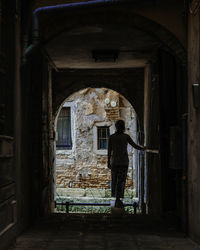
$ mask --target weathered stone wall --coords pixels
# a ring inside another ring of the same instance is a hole
[[[120,118],[125,120],[127,131],[128,134],[135,139],[135,114],[134,110],[130,104],[125,98],[114,91],[106,89],[92,89],[88,88],[71,95],[66,101],[71,108],[71,115],[72,137],[73,145],[72,150],[56,150],[56,181],[57,187],[64,187],[68,188],[71,181],[72,187],[81,188],[109,188],[111,178],[110,171],[107,167],[107,150],[97,150],[96,146],[97,144],[97,139],[95,135],[97,131],[95,129],[97,125],[109,124],[111,134],[115,132],[114,125],[115,121]],[[133,177],[135,173],[133,169],[134,153],[133,155],[134,150],[130,147],[128,149],[130,162],[129,165],[129,169],[126,187],[131,187],[134,185]],[[109,104],[105,104],[105,100],[109,100]],[[113,102],[115,102],[114,107],[110,107]]]

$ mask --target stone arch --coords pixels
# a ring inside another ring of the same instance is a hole
[[[137,14],[132,10],[126,8],[112,7],[108,7],[104,8],[95,8],[86,9],[75,11],[71,11],[63,12],[58,15],[56,13],[50,13],[45,19],[42,26],[40,28],[40,34],[42,34],[42,44],[44,45],[56,37],[63,32],[67,32],[73,29],[79,28],[92,25],[101,26],[111,25],[114,27],[122,26],[141,30],[157,40],[158,41],[180,60],[183,65],[187,64],[186,63],[186,58],[187,58],[185,49],[177,37],[160,24],[145,17]]]
[[[100,89],[92,88],[85,88],[76,92],[66,99],[60,108],[60,110],[67,107],[70,114],[71,148],[66,149],[61,146],[61,148],[57,147],[57,142],[55,142],[56,148],[56,155],[53,157],[57,160],[54,166],[54,172],[58,171],[55,178],[59,181],[54,181],[56,189],[56,193],[54,193],[54,199],[59,196],[59,188],[72,188],[72,182],[73,184],[73,188],[86,189],[99,188],[108,189],[111,184],[110,180],[109,171],[107,168],[107,148],[98,148],[98,136],[99,138],[98,128],[107,127],[109,134],[113,134],[115,130],[114,121],[116,121],[116,112],[114,116],[108,112],[109,105],[105,105],[104,100],[108,97],[111,103],[112,99],[116,101],[119,113],[117,116],[124,120],[126,125],[126,133],[129,134],[137,143],[138,133],[136,125],[136,117],[133,108],[124,96],[107,88]],[[138,177],[134,169],[137,169],[138,163],[136,152],[133,148],[129,149],[129,169],[127,179],[126,189],[132,189],[137,190]],[[55,129],[57,136],[59,133],[59,127],[55,123]],[[95,200],[97,198],[94,193]],[[64,174],[60,172],[66,172]],[[89,112],[87,112],[89,107]]]
[[[59,101],[54,108],[54,114],[57,114],[59,108],[65,100],[68,97],[74,93],[84,89],[87,88],[107,88],[113,90],[117,92],[123,96],[129,101],[134,108],[135,103],[133,99],[130,98],[124,90],[119,88],[115,88],[109,81],[104,81],[106,82],[102,82],[88,83],[82,82],[79,84],[74,86],[72,90],[71,88],[69,91],[68,87],[63,93],[62,91],[62,95]]]
[[[115,81],[119,76],[118,75],[114,77],[109,77],[103,76],[101,80],[100,77],[96,76],[94,72],[94,76],[85,77],[84,73],[81,77],[83,79],[77,78],[72,78],[72,80],[64,74],[62,81],[66,83],[63,88],[58,91],[55,90],[54,94],[53,109],[53,114],[55,117],[59,109],[59,108],[67,97],[76,92],[82,89],[89,88],[107,88],[115,91],[124,96],[130,103],[133,107],[137,115],[138,119],[142,125],[143,119],[143,98],[141,98],[141,91],[144,91],[144,85],[142,86],[138,84],[130,85],[130,79],[122,81],[121,80]],[[133,71],[134,76],[138,77],[140,82],[144,84],[144,69],[140,68]],[[128,71],[126,71],[122,75],[122,79],[125,74],[128,74]],[[55,86],[59,82],[56,79]],[[135,93],[133,96],[133,91]],[[140,89],[137,87],[140,86]]]
[[[138,102],[131,98],[131,93],[129,96],[125,88],[121,88],[119,87],[115,88],[113,84],[109,81],[104,81],[106,82],[96,82],[92,84],[90,83],[85,83],[83,82],[76,86],[72,89],[66,89],[63,93],[62,91],[62,96],[60,100],[54,108],[54,117],[56,117],[59,111],[59,110],[63,103],[66,99],[68,97],[74,93],[84,89],[87,88],[107,88],[115,91],[122,95],[122,96],[128,100],[134,109],[137,116],[137,119],[140,125],[141,131],[142,133],[143,129],[143,118],[141,114],[141,110],[139,110],[138,106],[139,106]],[[65,95],[66,93],[66,97]],[[143,102],[143,99],[142,100]]]

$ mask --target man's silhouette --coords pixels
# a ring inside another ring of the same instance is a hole
[[[124,133],[125,129],[125,124],[123,120],[118,120],[115,125],[116,129],[116,132],[109,137],[108,146],[108,166],[111,170],[112,184],[112,197],[116,197],[115,206],[116,207],[123,207],[123,202],[119,199],[124,197],[124,192],[126,179],[127,175],[129,160],[128,156],[127,147],[128,143],[133,147],[136,149],[141,150],[145,150],[146,148],[138,145],[134,143],[134,142],[129,135]]]

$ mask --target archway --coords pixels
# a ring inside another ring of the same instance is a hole
[[[63,23],[68,27],[58,26],[61,30],[60,36],[56,35],[55,39],[50,39],[54,29],[46,29],[49,17],[55,14],[47,15],[43,20],[43,25],[40,30],[44,37],[43,43],[57,71],[54,71],[52,79],[53,85],[53,115],[54,117],[64,99],[70,94],[82,88],[89,87],[105,87],[116,90],[124,95],[134,106],[143,127],[148,130],[149,142],[148,146],[158,149],[160,146],[162,153],[162,164],[159,156],[153,156],[148,160],[149,164],[148,181],[149,193],[146,194],[148,206],[148,210],[157,214],[161,214],[163,210],[176,209],[176,200],[178,196],[173,195],[172,203],[170,203],[170,196],[167,186],[170,183],[165,174],[174,173],[168,177],[173,180],[177,172],[170,169],[170,144],[172,127],[181,127],[182,116],[187,110],[186,104],[182,104],[187,92],[184,76],[185,51],[177,38],[158,24],[129,11],[125,8],[122,13],[116,8],[109,7],[105,9],[98,9],[82,10],[71,12],[68,18],[73,16],[72,21]],[[82,52],[74,53],[76,48],[80,48],[89,50],[87,57],[83,56]],[[125,61],[119,55],[126,52],[131,56],[131,60],[129,61],[126,54]],[[67,15],[63,14],[58,17],[57,24],[61,24],[63,19]],[[60,55],[59,50],[62,46],[66,46],[62,53],[70,57]],[[121,32],[128,36],[133,33],[129,40],[124,37],[120,37]],[[103,42],[103,38],[107,35],[112,28],[111,36]],[[81,27],[74,17],[76,14],[78,19],[83,21]],[[85,38],[89,35],[91,38],[85,47]],[[143,44],[134,51],[134,47],[137,43]],[[172,99],[171,103],[166,96],[166,92]],[[121,21],[118,32],[116,25]],[[117,54],[118,61],[112,57]],[[177,161],[178,152],[173,160]],[[73,51],[72,56],[69,52],[69,48]],[[184,151],[185,149],[179,147],[179,151]],[[115,22],[115,14],[119,15]],[[85,65],[78,63],[82,60]],[[94,52],[97,52],[97,61]],[[173,190],[176,185],[173,181]],[[117,34],[120,39],[115,39]],[[103,61],[99,65],[99,59]],[[167,140],[163,144],[163,138]],[[173,203],[172,207],[167,206]],[[123,45],[126,49],[123,51]],[[164,119],[166,113],[167,119]],[[84,26],[83,30],[79,29]],[[148,51],[144,50],[148,47]],[[140,141],[144,141],[143,137]],[[63,65],[63,68],[58,65]],[[181,81],[184,82],[181,86]],[[134,46],[131,45],[133,41]]]
[[[110,187],[111,181],[110,171],[107,167],[107,156],[108,136],[115,132],[115,121],[119,119],[124,119],[126,126],[126,131],[134,140],[138,144],[139,135],[140,133],[137,118],[136,114],[131,104],[121,95],[115,91],[105,88],[86,88],[71,95],[66,99],[60,108],[56,118],[55,126],[56,130],[56,166],[54,183],[56,183],[54,198],[57,205],[57,211],[64,209],[67,201],[69,206],[69,211],[75,212],[101,212],[105,213],[110,211],[111,193]],[[134,211],[133,204],[138,204],[138,193],[140,193],[140,178],[139,153],[129,146],[128,148],[129,160],[129,168],[127,177],[124,201],[126,209],[129,213]]]
[[[123,29],[130,28],[134,33],[134,29],[142,31],[151,37],[160,42],[161,47],[165,46],[173,54],[178,57],[183,64],[186,64],[186,52],[184,46],[177,37],[160,24],[145,17],[145,12],[141,14],[140,10],[130,8],[128,4],[121,6],[113,2],[109,3],[109,0],[108,3],[100,3],[100,6],[94,2],[70,4],[44,7],[35,10],[33,17],[33,38],[38,39],[40,34],[42,34],[40,42],[43,45],[48,45],[61,35],[65,33],[80,35],[78,34],[83,33],[86,27],[88,33],[95,32],[101,32],[106,27],[111,27],[116,30],[122,27]],[[75,15],[78,18],[74,18]],[[47,28],[51,26],[51,29]]]

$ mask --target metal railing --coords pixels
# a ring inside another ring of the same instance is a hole
[[[69,207],[72,206],[106,206],[110,207],[112,205],[109,203],[82,203],[66,202],[59,202],[55,201],[55,207],[56,209],[57,205],[65,206],[67,215],[69,212]],[[132,203],[126,203],[125,202],[124,207],[133,207],[134,213],[135,214],[137,213],[138,203],[136,202]]]

